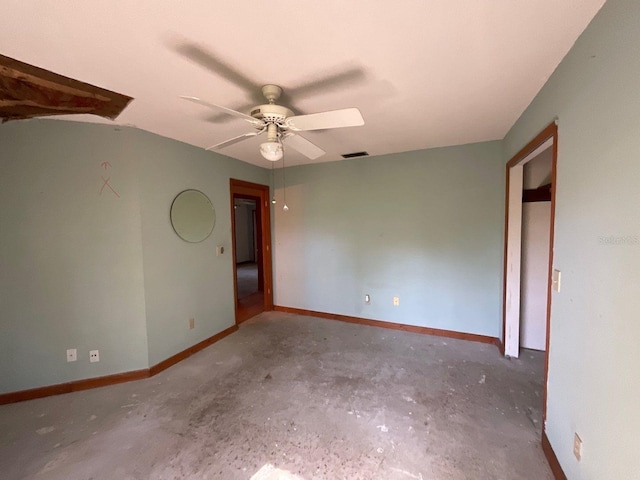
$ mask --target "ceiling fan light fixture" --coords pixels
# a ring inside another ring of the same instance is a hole
[[[282,144],[276,141],[268,141],[260,144],[260,152],[263,157],[267,160],[274,162],[282,159],[283,155],[283,149]]]

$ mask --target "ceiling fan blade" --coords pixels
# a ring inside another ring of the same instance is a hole
[[[242,88],[253,97],[258,96],[257,100],[261,100],[259,93],[261,85],[234,68],[210,50],[196,43],[185,41],[180,42],[175,42],[170,46],[177,52],[193,62],[210,71],[219,75],[223,78]]]
[[[222,149],[229,146],[242,141],[248,138],[257,136],[263,133],[266,129],[256,132],[251,132],[243,134],[225,141],[211,146],[206,148],[207,151]]]
[[[283,141],[286,145],[291,147],[308,158],[312,160],[318,158],[326,153],[326,152],[305,138],[300,136],[293,133],[288,133],[283,136]]]
[[[360,67],[353,67],[337,73],[332,73],[325,76],[304,84],[292,87],[286,88],[285,93],[289,96],[296,98],[301,98],[321,92],[325,92],[349,85],[353,85],[366,79],[366,72]]]
[[[294,131],[303,131],[325,129],[346,127],[359,126],[364,125],[364,120],[360,112],[357,108],[346,108],[348,109],[337,110],[305,115],[293,116],[286,119],[285,123],[288,128]]]
[[[214,112],[214,113],[206,117],[206,121],[214,123],[224,123],[228,121],[233,120],[229,116],[221,112]],[[234,107],[233,110],[238,111],[250,111],[258,102],[254,102],[254,103],[237,106]]]
[[[207,102],[196,97],[186,96],[180,96],[180,98],[202,105],[213,109],[220,110],[230,115],[243,119],[247,121],[253,125],[263,125],[264,123],[262,121],[250,116],[234,110],[218,105]]]

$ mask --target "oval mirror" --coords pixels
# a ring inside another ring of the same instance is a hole
[[[204,241],[212,233],[215,223],[215,211],[211,202],[207,196],[198,190],[189,189],[179,193],[175,198],[171,206],[170,216],[172,225],[178,236],[184,240],[191,243],[196,243]]]

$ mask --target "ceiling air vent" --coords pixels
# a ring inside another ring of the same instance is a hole
[[[361,151],[359,152],[355,152],[346,154],[342,154],[341,156],[346,159],[349,158],[361,157],[370,155],[365,151]]]

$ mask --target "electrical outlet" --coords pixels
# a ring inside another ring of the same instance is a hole
[[[400,304],[400,300],[398,296],[394,296],[393,299],[393,306],[399,306]]]
[[[189,318],[189,329],[194,329],[195,325],[195,318]]]
[[[77,361],[77,349],[68,349],[66,352],[67,362],[73,362]]]
[[[366,294],[365,297],[365,304],[369,305],[371,303],[371,299],[369,294]]]
[[[91,363],[99,362],[99,350],[93,350],[89,352],[89,359]]]
[[[561,286],[561,273],[558,269],[554,269],[552,275],[552,286],[554,291],[559,292],[560,292]]]
[[[576,432],[574,435],[574,444],[573,451],[574,455],[579,462],[581,460],[582,452],[582,441],[578,434]]]

